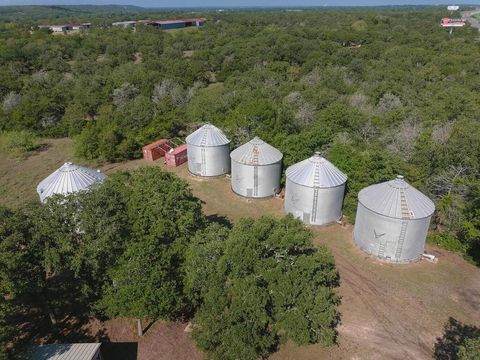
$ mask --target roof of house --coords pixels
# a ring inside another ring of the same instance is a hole
[[[151,23],[162,24],[174,24],[178,23],[197,22],[205,22],[206,20],[206,18],[180,18],[182,19],[163,20],[155,20],[151,21]]]
[[[92,360],[96,356],[100,349],[102,343],[76,343],[74,344],[51,344],[34,346],[32,359],[35,360]]]

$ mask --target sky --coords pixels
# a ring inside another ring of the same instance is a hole
[[[447,5],[470,4],[480,4],[480,0],[455,1],[435,0],[296,0],[265,0],[261,1],[255,0],[0,0],[0,5],[68,5],[87,4],[104,5],[109,4],[128,5],[132,5],[148,7],[215,7],[219,8],[234,7],[275,6],[294,7],[307,6],[371,6],[394,5],[434,5],[443,4]]]

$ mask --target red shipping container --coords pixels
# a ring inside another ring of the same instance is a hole
[[[172,147],[172,145],[168,139],[161,139],[143,147],[142,149],[143,151],[143,158],[148,161],[153,161],[159,158],[164,156]]]
[[[183,144],[169,151],[170,152],[165,153],[165,164],[168,166],[178,166],[186,162],[187,160],[187,144]]]

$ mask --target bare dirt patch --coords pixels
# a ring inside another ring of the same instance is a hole
[[[144,61],[143,56],[141,52],[137,52],[135,53],[134,54],[134,64],[142,64]]]
[[[183,52],[183,57],[186,58],[192,58],[195,52],[194,50],[186,50],[184,51]]]
[[[187,324],[158,321],[154,323],[142,337],[138,337],[135,332],[136,326],[134,320],[126,319],[117,319],[95,325],[101,328],[104,334],[108,337],[110,344],[104,347],[104,355],[106,360],[139,360],[144,359],[153,360],[164,359],[193,360],[202,359],[202,353],[196,347],[191,339],[189,334],[183,331]],[[131,344],[128,346],[118,346],[118,344]],[[92,330],[96,326],[92,324]]]

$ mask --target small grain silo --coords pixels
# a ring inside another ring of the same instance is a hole
[[[302,220],[305,224],[322,225],[335,222],[341,218],[343,201],[347,176],[326,159],[322,157],[319,153],[315,153],[315,155],[309,158],[287,168],[286,175],[285,211]]]
[[[37,187],[37,192],[39,195],[41,202],[45,203],[49,197],[55,194],[59,194],[68,195],[66,194],[87,190],[96,183],[101,183],[105,180],[106,176],[99,170],[89,168],[76,165],[71,162],[67,162],[42,181],[41,181]]]
[[[232,190],[239,195],[251,198],[260,198],[273,196],[280,191],[281,163],[283,155],[280,151],[257,137],[253,139],[230,153],[231,161],[231,182]]]
[[[421,258],[424,251],[424,246],[432,214],[434,213],[435,207],[433,203],[429,198],[406,182],[403,176],[398,175],[396,179],[367,187],[360,191],[358,195],[358,204],[354,234],[354,240],[362,250],[386,261],[401,263],[413,262]]]
[[[191,173],[195,175],[208,177],[224,175],[230,172],[230,141],[220,129],[210,124],[206,124],[187,137],[186,141],[188,149],[188,168]]]

